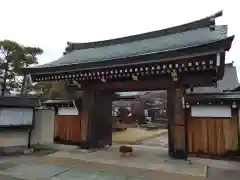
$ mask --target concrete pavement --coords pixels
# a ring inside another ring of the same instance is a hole
[[[161,172],[156,172],[148,171],[142,172],[142,170],[127,167],[123,168],[111,166],[107,167],[93,163],[83,162],[78,160],[60,159],[47,158],[47,159],[39,157],[40,158],[35,158],[34,162],[29,159],[24,161],[24,164],[18,164],[13,162],[13,167],[7,161],[6,169],[0,169],[0,180],[162,180],[182,179],[185,180],[195,180],[206,179],[203,177],[197,177],[185,175],[171,173]],[[208,171],[208,175],[207,179],[212,180],[238,180],[240,176],[240,171],[217,168],[210,167]],[[20,161],[17,162],[21,163]]]
[[[21,180],[21,179],[9,176],[4,175],[0,175],[0,179],[3,180]]]
[[[91,164],[79,162],[80,164],[74,163],[75,167],[66,163],[59,165],[55,162],[55,164],[50,164],[45,162],[43,163],[33,163],[29,162],[28,164],[21,164],[14,167],[3,170],[0,171],[0,175],[1,180],[21,180],[52,180],[132,180],[136,179],[141,180],[157,180],[162,179],[167,180],[179,178],[189,180],[199,180],[204,178],[179,175],[177,174],[161,172],[151,172],[151,171],[143,173],[139,169],[129,168],[118,169],[118,167],[112,167],[111,171],[108,167],[107,171],[105,167],[98,167]]]
[[[47,155],[44,156],[28,155],[29,156],[11,157],[0,158],[0,180],[71,180],[102,180],[100,179],[109,180],[162,180],[174,179],[193,180],[207,179],[212,180],[236,180],[240,178],[240,172],[239,163],[210,160],[194,160],[205,164],[209,164],[208,169],[207,177],[189,175],[181,173],[173,173],[181,168],[185,171],[185,167],[190,169],[186,171],[191,171],[192,165],[188,165],[177,161],[171,162],[164,162],[160,161],[159,163],[168,165],[164,166],[170,172],[148,168],[146,168],[150,162],[143,163],[140,159],[136,163],[143,164],[138,167],[134,167],[128,164],[128,160],[123,160],[119,163],[111,164],[105,162],[87,161],[77,159],[56,157]],[[152,159],[144,159],[144,161],[152,161]],[[72,154],[80,154],[74,151]],[[97,156],[102,155],[98,151]],[[175,165],[169,165],[171,163]],[[80,153],[84,154],[88,153]]]
[[[218,168],[210,167],[208,171],[208,179],[211,180],[239,180],[240,178],[240,171],[238,170],[233,170]]]

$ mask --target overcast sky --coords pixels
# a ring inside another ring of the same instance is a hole
[[[227,24],[229,29],[229,35],[236,35],[232,48],[227,56],[227,62],[234,61],[240,73],[240,25],[239,21],[240,13],[239,7],[237,1],[216,0],[202,0],[198,1],[188,0],[168,0],[166,1],[156,0],[83,0],[8,0],[0,0],[0,13],[1,17],[0,40],[7,39],[16,41],[24,45],[29,45],[41,47],[45,52],[39,59],[40,64],[55,60],[61,56],[66,46],[66,41],[75,42],[86,42],[109,39],[157,30],[200,19],[223,9],[223,16],[217,20],[217,24]]]

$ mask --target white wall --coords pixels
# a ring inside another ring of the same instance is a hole
[[[79,115],[78,109],[73,107],[62,107],[64,108],[60,107],[62,108],[58,108],[58,115]]]
[[[10,130],[10,131],[7,130],[3,132],[0,132],[0,147],[4,147],[19,146],[27,146],[28,142],[28,132],[26,131],[14,131]]]
[[[31,143],[34,144],[53,144],[54,135],[55,117],[55,111],[52,109],[37,109],[35,113],[35,123],[32,135],[32,138]]]
[[[37,144],[53,144],[54,132],[54,128],[55,114],[54,110],[50,109],[37,109],[35,113],[35,126],[32,132],[31,145]],[[28,142],[28,133],[27,128],[26,130],[16,131],[10,130],[0,131],[0,147],[7,147],[26,146],[27,148]]]
[[[210,105],[208,106],[204,106],[198,105],[200,106],[192,106],[191,109],[191,116],[194,117],[232,117],[231,111],[231,107],[229,106],[214,106]]]

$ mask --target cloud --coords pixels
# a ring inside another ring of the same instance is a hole
[[[82,1],[76,0],[48,1],[50,0],[22,0],[20,1],[12,0],[1,1],[1,18],[0,39],[11,39],[26,45],[31,45],[38,46],[44,49],[44,54],[40,58],[40,63],[45,63],[55,60],[61,56],[66,46],[66,41],[79,42],[87,42],[119,37],[146,32],[165,28],[196,20],[216,12],[222,9],[224,10],[224,16],[217,21],[218,24],[229,24],[229,34],[235,34],[236,36],[231,50],[227,56],[227,62],[234,61],[238,69],[240,69],[239,53],[237,48],[240,47],[240,26],[237,18],[240,17],[240,13],[236,1],[229,3],[222,0],[214,0],[210,1],[204,0],[200,1],[184,0],[179,1],[173,0],[164,1],[154,0],[148,0],[134,1],[124,0],[120,1],[104,0],[99,1],[95,0]]]

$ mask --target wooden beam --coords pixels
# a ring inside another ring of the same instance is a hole
[[[145,79],[137,81],[132,80],[122,81],[111,81],[104,83],[98,82],[90,83],[86,83],[82,84],[82,88],[91,87],[92,89],[99,90],[108,90],[117,92],[138,91],[143,91],[162,90],[166,90],[172,82],[172,77],[170,76],[167,76],[163,77],[159,77],[147,79]],[[209,73],[202,74],[198,73],[197,74],[193,74],[184,76],[184,75],[179,78],[179,83],[181,83],[183,87],[184,86],[212,86],[215,80],[211,78],[213,76]]]
[[[146,80],[138,81],[131,80],[123,81],[115,81],[103,83],[83,84],[83,87],[88,87],[88,86],[94,89],[103,90],[109,90],[117,92],[130,91],[141,91],[150,90],[167,89],[168,85],[171,80],[170,76],[165,78],[155,78]]]
[[[130,80],[132,76],[138,77],[138,79],[144,78],[156,76],[164,76],[169,75],[169,72],[176,71],[181,74],[192,72],[203,72],[207,69],[211,69],[217,72],[216,70],[220,64],[217,65],[217,54],[211,54],[206,56],[194,57],[189,57],[185,59],[180,59],[172,61],[159,61],[158,57],[154,62],[150,63],[150,58],[142,63],[138,63],[134,65],[123,66],[108,68],[108,67],[100,69],[84,70],[79,71],[75,71],[60,73],[51,73],[47,75],[36,75],[38,76],[33,75],[33,79],[36,81],[62,80],[80,81],[91,82],[96,81],[100,81],[104,82],[116,80],[126,80],[127,76]]]

